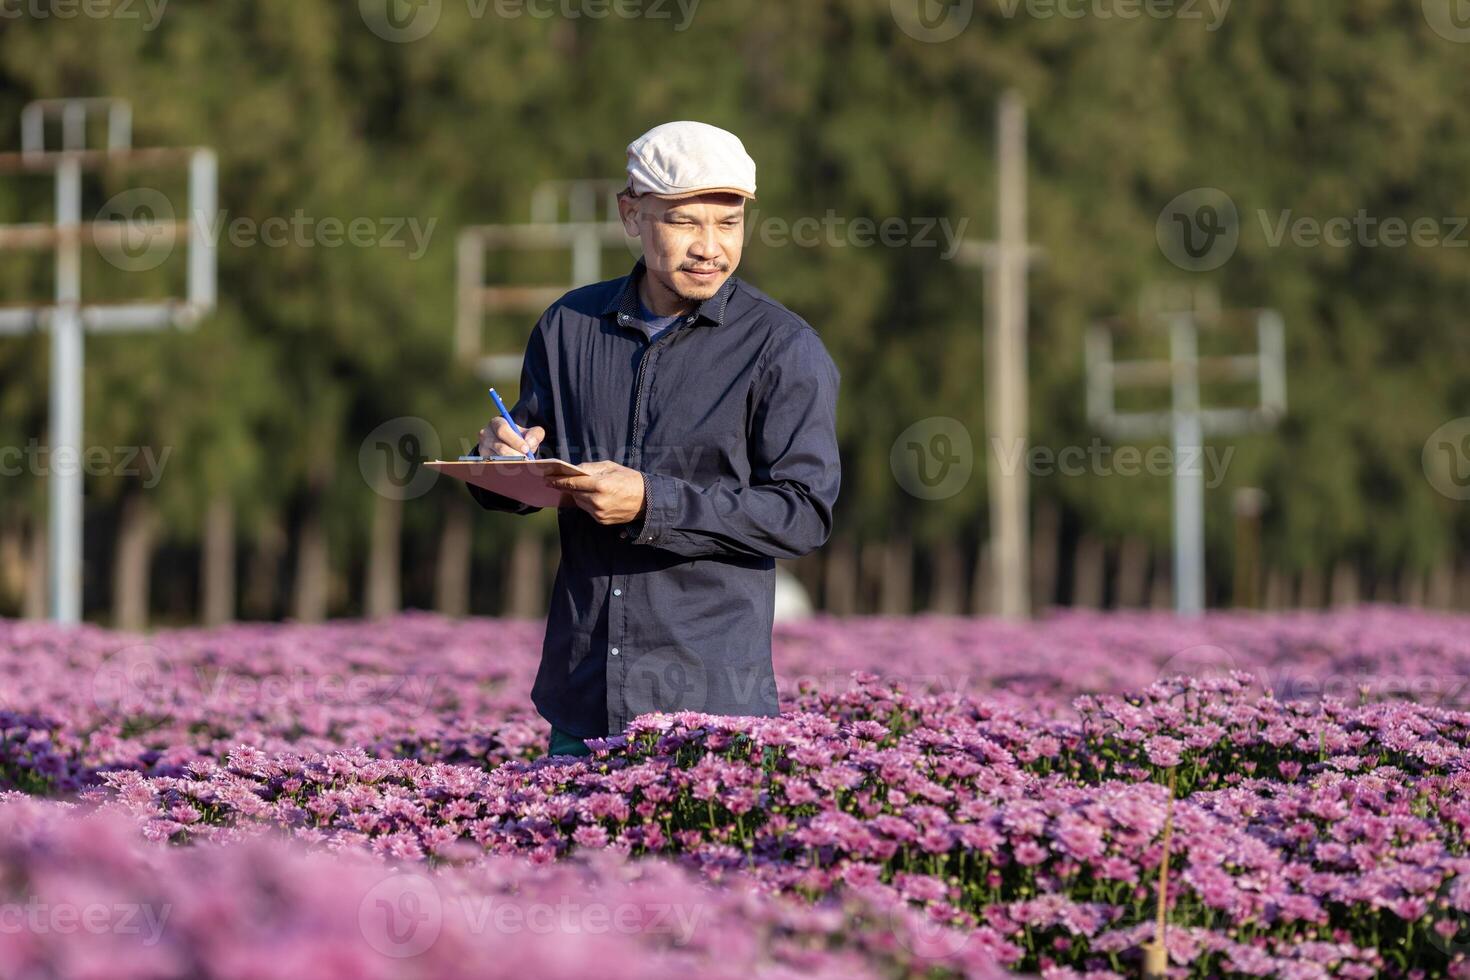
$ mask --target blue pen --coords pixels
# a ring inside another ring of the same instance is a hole
[[[524,439],[525,437],[523,432],[517,425],[498,393],[491,387],[489,392],[502,416],[510,426],[514,433]],[[535,459],[534,451],[526,454],[526,459]]]

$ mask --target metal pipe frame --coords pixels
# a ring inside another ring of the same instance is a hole
[[[22,152],[0,154],[0,174],[52,172],[55,184],[55,224],[0,227],[0,250],[54,250],[56,294],[53,306],[0,307],[0,336],[48,331],[51,337],[49,400],[53,465],[48,476],[49,510],[49,576],[51,615],[57,624],[70,626],[80,622],[82,609],[82,532],[83,476],[79,464],[83,448],[84,335],[194,327],[217,303],[217,248],[210,230],[217,204],[218,166],[214,152],[205,148],[131,149],[132,113],[128,103],[114,98],[34,101],[21,111]],[[157,244],[172,246],[181,233],[188,240],[187,298],[126,304],[86,305],[82,301],[81,250],[83,243],[117,244],[139,231],[138,222],[81,222],[82,172],[91,169],[172,164],[187,162],[191,219],[187,222],[149,222],[141,226],[161,237]],[[99,107],[107,110],[107,150],[85,149],[88,115]],[[62,150],[46,151],[44,122],[53,116],[62,120]]]

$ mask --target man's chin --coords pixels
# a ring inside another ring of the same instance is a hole
[[[676,293],[682,300],[702,302],[711,298],[717,294],[729,277],[729,273],[723,273],[707,279],[680,273],[675,277]]]

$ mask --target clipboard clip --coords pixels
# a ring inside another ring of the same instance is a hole
[[[458,457],[458,461],[480,462],[489,461],[514,461],[518,462],[525,461],[529,458],[522,455],[497,455],[489,457],[484,457],[477,455],[462,455]]]

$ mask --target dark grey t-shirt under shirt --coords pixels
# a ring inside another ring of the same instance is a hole
[[[680,318],[680,314],[664,317],[655,316],[642,302],[640,297],[638,304],[638,318],[636,326],[646,334],[650,342],[654,340],[665,330]]]

